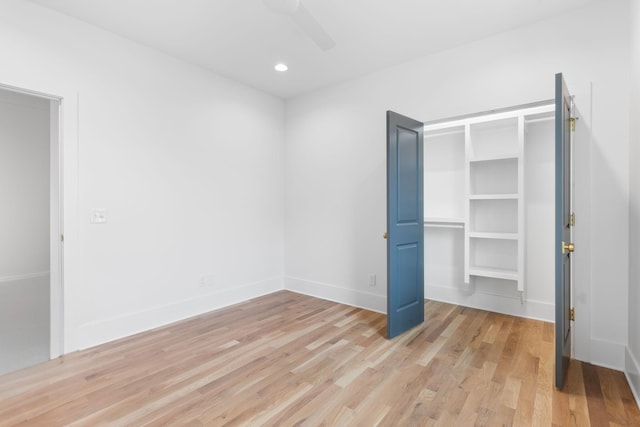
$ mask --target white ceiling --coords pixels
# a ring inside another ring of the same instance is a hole
[[[600,0],[300,0],[337,43],[333,49],[324,52],[312,42],[288,16],[275,13],[267,9],[262,0],[30,0],[36,3],[82,20],[254,87],[285,98],[333,84],[389,66],[524,25]],[[279,61],[289,64],[289,72],[277,73],[272,67]]]

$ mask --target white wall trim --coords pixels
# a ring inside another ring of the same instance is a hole
[[[276,277],[210,293],[142,311],[127,314],[84,324],[77,329],[74,349],[83,349],[156,328],[178,321],[199,315],[281,290],[283,290],[283,282],[281,277]],[[131,325],[135,325],[135,329],[131,329]]]
[[[50,206],[49,210],[50,218],[49,265],[51,270],[49,287],[50,297],[50,358],[55,359],[64,353],[64,304],[63,281],[63,243],[61,237],[63,233],[63,220],[64,216],[63,207],[63,151],[62,124],[61,120],[62,116],[61,99],[51,99],[49,105],[50,169]]]
[[[59,102],[62,100],[62,97],[42,92],[27,89],[19,87],[6,84],[0,83],[0,89],[21,94],[26,95],[47,99]]]
[[[306,280],[304,279],[285,276],[284,281],[284,288],[290,291],[360,308],[384,314],[386,313],[386,296],[379,295],[342,287],[334,285]]]
[[[485,293],[481,292],[476,289],[473,293],[467,294],[455,289],[449,287],[429,285],[429,291],[425,298],[428,299],[473,308],[526,318],[551,322],[555,322],[555,317],[554,304],[531,300],[525,300],[525,304],[521,304],[520,299],[506,296]]]
[[[591,338],[591,358],[590,363],[615,370],[624,371],[625,365],[625,344],[618,343]]]
[[[625,368],[624,372],[633,394],[637,404],[640,408],[640,364],[631,351],[629,347],[625,347]]]
[[[0,277],[0,283],[18,281],[22,280],[26,280],[34,278],[39,278],[49,276],[50,272],[49,271],[45,271],[43,272],[39,272],[19,275],[9,276]]]

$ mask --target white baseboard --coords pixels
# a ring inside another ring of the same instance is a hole
[[[77,328],[74,335],[75,339],[70,348],[65,349],[65,352],[84,349],[182,320],[277,291],[283,290],[283,282],[281,277],[277,277],[243,285],[191,298],[171,304],[111,318],[88,323]]]
[[[454,289],[443,287],[432,287],[428,299],[485,310],[534,319],[553,322],[555,317],[554,305],[547,303],[529,300],[522,305],[518,299],[476,292],[470,295],[464,295]],[[285,289],[295,292],[327,300],[362,308],[381,313],[386,313],[386,295],[380,295],[313,281],[291,277],[285,277],[284,284]]]
[[[519,298],[515,298],[480,292],[476,289],[473,293],[464,293],[460,291],[449,287],[441,286],[431,286],[430,284],[428,295],[425,296],[427,299],[484,310],[505,314],[550,322],[555,322],[555,317],[554,304],[530,300],[526,300],[523,305]]]
[[[624,372],[633,394],[637,404],[640,408],[640,363],[638,363],[638,359],[636,358],[628,347],[626,347],[625,356],[625,368]]]
[[[615,370],[624,371],[625,365],[625,350],[626,346],[623,344],[595,339],[591,338],[591,346],[590,353],[591,359],[590,363]]]
[[[386,296],[379,295],[323,283],[285,276],[284,283],[284,288],[290,291],[352,306],[357,307],[384,314],[386,313]]]

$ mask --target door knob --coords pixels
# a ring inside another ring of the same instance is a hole
[[[566,244],[563,240],[562,245],[562,254],[564,254],[568,251],[569,252],[574,252],[574,245],[575,244],[571,243]]]
[[[383,238],[386,239],[388,238],[388,234],[386,231],[383,235]]]

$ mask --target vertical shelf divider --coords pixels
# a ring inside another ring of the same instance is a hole
[[[471,184],[470,161],[473,154],[473,149],[471,139],[470,124],[466,123],[464,126],[465,138],[465,216],[464,239],[464,281],[466,284],[470,284],[470,209]]]
[[[526,219],[525,199],[525,165],[524,156],[525,130],[524,115],[518,115],[518,166],[517,170],[518,176],[518,199],[517,203],[518,219],[518,239],[517,248],[518,252],[517,265],[518,276],[517,285],[517,289],[520,293],[521,303],[524,303],[525,291],[524,285],[525,281],[525,223]]]

